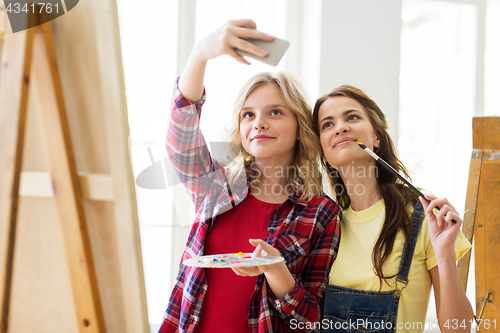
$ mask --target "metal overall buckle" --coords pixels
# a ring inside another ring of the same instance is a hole
[[[396,280],[395,285],[396,288],[394,292],[394,296],[395,298],[399,298],[400,297],[403,290],[408,284],[409,281],[406,277],[406,279],[398,277]],[[402,287],[398,287],[398,282],[402,284],[403,285]]]

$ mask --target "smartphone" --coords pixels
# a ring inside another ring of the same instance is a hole
[[[266,41],[259,39],[244,39],[255,45],[267,51],[268,53],[267,57],[260,57],[242,50],[235,49],[236,52],[243,56],[251,58],[262,62],[272,66],[276,66],[277,65],[288,48],[290,43],[287,41],[276,37],[271,41]]]

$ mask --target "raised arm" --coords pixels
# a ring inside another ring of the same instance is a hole
[[[194,48],[176,86],[171,106],[171,118],[167,133],[166,144],[168,155],[179,179],[190,195],[197,211],[204,200],[206,194],[215,177],[219,177],[224,181],[224,172],[216,161],[212,160],[199,126],[200,113],[204,102],[204,77],[206,65],[209,60],[223,54],[227,54],[239,61],[248,64],[246,60],[234,50],[235,47],[250,52],[263,55],[262,50],[241,38],[258,38],[269,40],[274,38],[256,30],[255,22],[248,20],[236,20],[227,23],[200,41]]]
[[[203,96],[203,85],[206,66],[208,60],[215,58],[221,55],[226,54],[245,64],[250,64],[245,58],[236,52],[235,48],[249,52],[261,57],[265,57],[267,52],[241,38],[250,38],[268,40],[272,40],[273,37],[256,30],[256,25],[252,20],[244,19],[238,20],[230,21],[200,41],[193,49],[179,80],[179,89],[185,98],[192,101],[197,101]]]

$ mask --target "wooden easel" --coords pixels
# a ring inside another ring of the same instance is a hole
[[[40,26],[18,33],[4,34],[2,63],[0,75],[0,131],[1,135],[0,156],[0,295],[1,304],[0,333],[9,333],[9,315],[18,213],[21,170],[27,120],[28,96],[33,93],[38,95],[46,143],[50,164],[50,172],[64,241],[79,332],[105,333],[104,318],[99,293],[83,205],[84,197],[76,169],[75,159],[63,97],[63,91],[58,70],[51,21]],[[30,19],[37,19],[36,15]]]
[[[70,12],[41,27],[12,34],[5,11],[0,5],[0,47],[3,51],[3,61],[0,69],[0,327],[8,326],[8,333],[26,332],[49,333],[57,332],[74,333],[82,332],[145,333],[150,331],[148,320],[135,187],[128,144],[129,128],[116,0],[83,0]]]
[[[471,160],[467,192],[464,221],[462,231],[471,244],[474,234],[476,293],[476,312],[478,319],[489,320],[492,326],[500,311],[500,302],[493,302],[493,295],[500,295],[500,169],[500,117],[473,117],[473,149]],[[459,270],[464,289],[467,284],[467,275],[469,270],[470,250],[459,262]],[[490,326],[494,331],[499,327]],[[481,324],[480,329],[487,328]]]

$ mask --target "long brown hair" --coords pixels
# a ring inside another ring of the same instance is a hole
[[[381,287],[382,278],[387,284],[387,280],[396,276],[401,272],[391,276],[384,276],[383,271],[383,265],[391,253],[397,233],[401,230],[404,234],[405,240],[409,240],[412,228],[411,215],[407,210],[408,204],[414,207],[419,197],[411,189],[405,186],[391,173],[384,168],[379,168],[377,175],[378,190],[384,200],[385,206],[385,220],[380,234],[372,251],[372,258],[375,274],[379,277]],[[355,87],[347,85],[342,85],[321,96],[315,104],[313,114],[313,127],[319,139],[319,110],[322,104],[329,98],[337,96],[342,96],[350,98],[362,105],[368,116],[376,134],[380,141],[379,148],[375,150],[377,154],[398,172],[410,179],[407,169],[398,158],[394,144],[388,132],[388,127],[385,115],[375,102],[361,90]],[[329,164],[323,156],[322,163],[329,175],[330,185],[339,205],[343,209],[349,208],[351,201],[339,172]],[[409,251],[408,251],[404,262],[405,264],[409,258]]]

